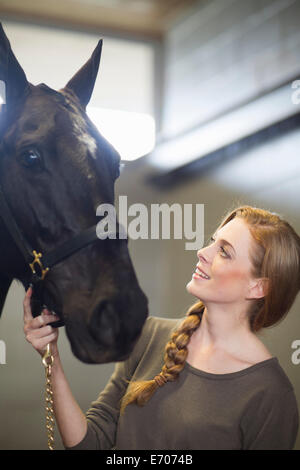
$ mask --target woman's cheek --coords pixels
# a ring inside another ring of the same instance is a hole
[[[241,288],[243,284],[244,286],[245,280],[245,275],[239,270],[232,270],[229,272],[224,270],[223,272],[219,272],[215,279],[218,283],[220,288],[222,289],[226,289],[230,288],[232,289],[237,288]]]
[[[216,281],[224,283],[240,281],[244,276],[239,266],[234,266],[232,263],[230,264],[222,258],[223,259],[219,258],[214,260],[213,264],[211,266],[210,274],[212,279],[215,279]]]

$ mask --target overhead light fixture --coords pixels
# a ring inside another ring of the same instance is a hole
[[[155,121],[153,117],[147,114],[138,113],[92,107],[88,105],[87,110],[88,115],[100,132],[115,148],[119,152],[122,161],[132,161],[150,153],[153,149],[155,145]]]
[[[148,162],[161,173],[171,171],[178,167],[182,166],[235,142],[286,118],[295,114],[299,113],[299,107],[293,103],[292,96],[293,91],[290,84],[281,87],[230,112],[206,124],[200,125],[195,129],[184,134],[159,144],[148,158]]]

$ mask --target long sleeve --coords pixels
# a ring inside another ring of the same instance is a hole
[[[87,432],[83,440],[75,446],[67,449],[72,450],[109,450],[114,446],[117,426],[119,415],[119,408],[120,402],[127,388],[128,384],[125,380],[129,380],[128,369],[128,364],[124,362],[116,364],[114,371],[108,383],[104,389],[99,395],[97,400],[91,403],[90,407],[86,414],[87,422]]]
[[[126,391],[129,380],[149,380],[161,371],[164,361],[165,348],[172,335],[178,328],[183,319],[166,319],[149,317],[136,346],[127,361],[117,364],[109,382],[87,413],[88,429],[85,438],[74,449],[115,449],[119,450],[162,449],[215,449],[292,449],[295,445],[298,429],[298,409],[293,386],[276,358],[271,358],[236,372],[224,374],[214,374],[197,369],[186,362],[176,381],[170,382],[158,389],[145,406],[130,405],[126,409],[124,415],[119,416],[120,401]]]
[[[148,317],[142,331],[142,333],[129,358],[125,361],[116,363],[114,371],[109,381],[104,389],[99,395],[96,401],[92,402],[90,407],[86,414],[87,424],[87,432],[82,441],[75,446],[71,447],[66,447],[67,450],[108,450],[114,447],[116,439],[116,434],[119,417],[120,402],[125,393],[135,369],[146,347],[151,330],[152,323],[152,317]]]
[[[297,437],[299,422],[298,408],[295,395],[293,389],[283,390],[276,390],[266,394],[253,401],[251,405],[248,409],[248,413],[244,416],[242,428],[243,434],[243,449],[252,450],[289,450],[293,449]]]

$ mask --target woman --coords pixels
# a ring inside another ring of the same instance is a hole
[[[28,341],[42,354],[48,342],[52,342],[55,359],[53,370],[54,409],[59,430],[66,448],[83,449],[293,449],[298,429],[298,409],[293,387],[280,365],[256,335],[262,328],[272,326],[283,318],[290,309],[300,288],[300,238],[289,224],[274,213],[248,206],[242,206],[229,213],[222,222],[208,245],[197,252],[198,263],[186,290],[199,300],[190,307],[184,320],[148,317],[141,336],[128,360],[117,364],[109,382],[87,413],[83,414],[73,397],[63,372],[57,347],[58,332],[46,324],[57,319],[49,313],[33,319],[30,310],[30,288],[27,292],[24,302],[24,330]]]

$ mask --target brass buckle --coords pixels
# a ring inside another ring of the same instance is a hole
[[[40,259],[42,256],[42,254],[41,253],[37,253],[34,249],[33,252],[34,259],[32,263],[29,263],[29,265],[33,273],[33,274],[37,274],[35,270],[35,264],[37,264],[38,265],[41,272],[41,279],[43,280],[49,270],[49,268],[44,268]]]

